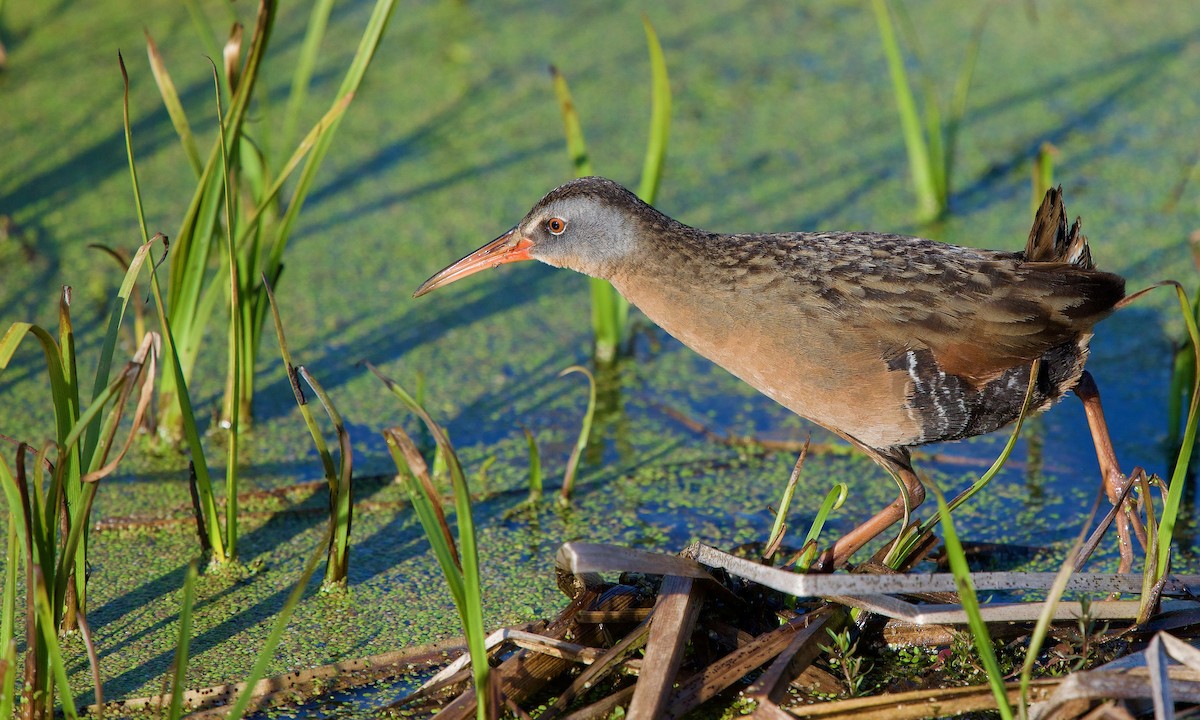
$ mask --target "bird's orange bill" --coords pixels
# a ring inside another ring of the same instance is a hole
[[[515,228],[435,274],[427,280],[414,292],[413,297],[419,297],[437,288],[480,271],[498,266],[502,264],[533,259],[528,250],[533,246],[533,241],[518,234]]]

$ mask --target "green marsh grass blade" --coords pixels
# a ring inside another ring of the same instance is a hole
[[[79,385],[74,346],[74,335],[70,311],[72,291],[70,287],[64,285],[60,292],[58,334],[58,351],[66,388],[65,394],[53,398],[57,417],[66,417],[74,427],[79,416],[80,399]],[[79,481],[82,464],[79,446],[66,442],[61,434],[56,438],[59,444],[57,463],[60,467],[67,504],[63,511],[64,522],[74,526],[77,517],[87,517],[81,513],[84,490]],[[86,584],[82,579],[86,574],[86,558],[82,552],[78,557],[72,575],[64,575],[61,565],[55,578],[66,578],[66,582],[55,583],[53,595],[57,598],[59,588],[65,596],[71,598],[64,609],[62,617],[62,630],[77,630],[77,609],[86,608]],[[55,608],[64,607],[56,603]]]
[[[460,564],[444,517],[440,516],[440,499],[432,491],[432,483],[428,481],[423,459],[412,440],[399,428],[392,428],[384,432],[389,449],[402,476],[406,481],[415,511],[441,567],[461,618],[470,653],[477,700],[477,717],[486,719],[489,669],[485,644],[486,637],[482,617],[482,601],[475,534],[469,496],[462,473],[452,449],[448,449],[451,479],[453,483],[460,544],[462,552]],[[431,427],[431,431],[440,443],[445,436]],[[426,476],[418,483],[415,478],[422,475]]]
[[[6,495],[9,499],[8,512],[5,573],[3,599],[0,609],[0,646],[2,653],[0,657],[0,695],[0,718],[16,717],[13,712],[16,692],[15,678],[16,674],[17,643],[14,635],[15,627],[17,585],[19,581],[17,571],[21,550],[18,537],[18,527],[24,528],[23,519],[19,524],[15,516],[22,515],[12,501],[11,475],[6,462],[0,457],[0,483],[4,484]]]
[[[0,662],[5,670],[0,675],[0,681],[3,685],[0,689],[0,717],[16,717],[14,710],[16,691],[16,674],[17,646],[16,639],[3,641],[3,654],[0,658]]]
[[[844,483],[838,482],[827,493],[813,520],[801,546],[803,549],[800,557],[793,567],[798,570],[807,570],[817,558],[817,547],[816,543],[830,514],[841,507],[844,503],[848,495],[848,486]]]
[[[18,540],[18,530],[24,531],[24,519],[16,520],[18,506],[13,505],[12,500],[17,499],[12,496],[10,486],[13,481],[6,462],[0,457],[0,483],[4,484],[10,510],[8,511],[5,575],[3,597],[0,607],[0,646],[5,646],[13,636],[15,625],[16,592],[18,579],[17,568],[21,550]],[[0,717],[7,717],[1,713]]]
[[[78,718],[73,695],[69,685],[66,665],[58,641],[54,610],[46,591],[46,582],[39,567],[33,566],[34,584],[34,602],[36,609],[38,629],[46,652],[49,669],[53,674],[58,691],[63,713],[68,718]]]
[[[456,507],[456,515],[466,509],[466,517],[458,516],[458,526],[460,539],[461,560],[456,557],[456,563],[465,574],[465,566],[473,560],[466,554],[469,546],[473,556],[475,552],[473,520],[469,511],[469,490],[466,485],[465,476],[444,428],[433,420],[424,407],[416,403],[412,396],[394,381],[381,374],[373,365],[367,363],[368,368],[398,397],[405,406],[422,420],[441,451],[447,467],[455,497]],[[401,432],[394,432],[391,437],[399,438],[401,444],[396,447],[401,450],[408,450],[407,454],[416,453],[416,458],[420,458],[415,445],[407,435]],[[431,482],[427,486],[431,504],[436,504],[437,497]],[[442,523],[445,528],[444,536],[449,541],[449,531],[443,517]],[[470,538],[469,543],[464,540],[469,534]],[[422,458],[421,466],[425,465]]]
[[[554,65],[550,69],[555,93],[563,120],[568,152],[576,177],[583,177],[593,175],[594,171],[587,149],[583,131],[577,108],[572,98],[566,78]]]
[[[1171,282],[1175,288],[1191,344],[1193,366],[1191,396],[1186,423],[1178,454],[1168,487],[1168,493],[1162,513],[1158,535],[1157,571],[1160,577],[1169,571],[1169,561],[1174,529],[1187,480],[1187,473],[1196,442],[1197,424],[1200,419],[1200,332],[1197,328],[1197,320],[1192,311],[1192,306],[1186,292],[1180,284]]]
[[[642,18],[647,40],[651,63],[652,85],[650,130],[638,193],[639,197],[649,204],[654,204],[660,184],[667,150],[671,117],[671,96],[668,72],[663,52],[657,35],[648,17],[644,13]]]
[[[428,475],[428,469],[415,444],[402,429],[395,427],[384,431],[385,440],[409,495],[416,513],[445,576],[456,606],[465,599],[462,583],[461,561],[442,507],[440,495],[436,492]]]
[[[486,632],[483,621],[482,600],[482,587],[479,569],[479,557],[469,491],[461,466],[452,448],[447,442],[445,446],[454,494],[460,549],[462,558],[463,582],[466,600],[461,611],[470,651],[477,701],[477,717],[484,720],[488,717],[489,676],[490,672],[485,644]]]
[[[344,585],[347,579],[348,567],[348,547],[353,514],[352,491],[353,456],[351,440],[343,419],[323,387],[304,367],[300,366],[297,371],[317,396],[334,428],[338,440],[340,464],[335,475],[330,476],[331,541],[325,585]]]
[[[1184,348],[1175,355],[1168,394],[1167,421],[1167,447],[1168,457],[1176,452],[1180,445],[1180,440],[1183,421],[1183,407],[1188,398],[1193,381],[1194,367],[1194,361],[1189,352],[1189,348]]]
[[[129,106],[129,77],[121,54],[118,50],[118,61],[123,83],[123,126],[127,152],[127,158],[132,179],[135,199],[135,207],[138,219],[138,225],[142,235],[143,245],[148,244],[150,239],[147,233],[147,228],[143,206],[140,195],[140,185],[138,181],[137,171],[132,149],[132,139]]]
[[[199,178],[203,172],[203,166],[191,127],[183,108],[176,88],[154,40],[146,30],[145,35],[150,66],[164,104],[182,146],[195,175]]]
[[[1056,147],[1048,142],[1042,142],[1034,162],[1032,174],[1032,186],[1031,211],[1035,216],[1046,194],[1053,185],[1054,169],[1054,157],[1058,152]]]
[[[938,513],[943,533],[943,539],[950,568],[954,576],[961,604],[968,617],[968,624],[974,640],[975,650],[984,668],[1001,717],[1005,720],[1013,720],[1012,709],[1007,698],[1005,679],[995,655],[989,630],[980,612],[980,606],[964,551],[955,531],[951,517],[951,510],[937,485],[926,479],[922,479],[937,500]]]
[[[239,532],[238,521],[238,456],[240,402],[241,364],[244,354],[238,254],[234,245],[232,225],[234,221],[233,196],[231,189],[229,160],[226,150],[228,145],[217,74],[214,67],[215,103],[219,130],[225,218],[225,235],[229,269],[229,297],[230,313],[228,359],[228,377],[231,385],[226,394],[227,403],[226,510],[225,526],[226,534],[225,550],[229,558],[236,558]]]
[[[154,244],[151,239],[142,243],[129,261],[126,271],[111,310],[105,336],[102,344],[92,391],[93,401],[109,381],[112,360],[120,334],[120,329],[131,298],[135,297],[137,280]],[[98,429],[88,431],[83,442],[81,456],[85,465],[91,462],[98,440]]]
[[[192,622],[195,588],[198,574],[197,565],[194,561],[189,564],[185,575],[179,625],[179,633],[173,661],[173,678],[170,703],[167,717],[171,720],[176,720],[182,717],[183,696],[187,688],[187,670],[189,659],[189,648],[192,635]]]
[[[787,525],[786,521],[794,494],[809,447],[809,440],[804,446],[785,486],[784,492],[777,509],[772,529],[764,546],[763,557],[764,562],[770,562],[781,544]]]
[[[543,493],[543,474],[541,464],[540,453],[536,440],[531,432],[527,428],[523,430],[527,443],[529,455],[529,500],[540,503]]]
[[[265,276],[261,276],[261,282],[269,302],[277,338],[291,387],[320,458],[329,488],[331,539],[325,581],[327,585],[345,584],[348,570],[348,547],[352,518],[352,475],[353,457],[349,434],[341,416],[322,387],[305,369],[294,364],[284,334],[281,318],[273,291]],[[314,418],[299,382],[301,375],[317,395],[334,427],[339,444],[341,463],[336,467],[323,435]]]
[[[925,137],[927,141],[928,155],[926,159],[931,186],[930,190],[938,207],[943,209],[946,205],[948,192],[948,160],[950,152],[948,134],[943,133],[943,125],[936,87],[927,79],[925,83]]]
[[[620,320],[622,299],[618,300],[619,294],[607,281],[600,278],[590,277],[589,282],[591,291],[593,332],[595,339],[595,357],[601,363],[611,363],[617,356],[620,344],[621,330]]]
[[[23,322],[18,322],[12,324],[0,340],[0,375],[6,369],[13,355],[26,335],[33,335],[42,348],[46,361],[52,396],[56,398],[66,398],[68,390],[55,338],[44,329],[38,326]],[[65,416],[60,417],[58,402],[56,405],[56,427],[61,438],[69,434],[73,419]]]
[[[164,379],[164,386],[169,385],[173,389],[172,396],[181,417],[184,434],[194,466],[207,535],[215,558],[220,563],[227,559],[224,547],[223,533],[218,515],[209,472],[190,399],[185,372],[157,277],[156,265],[152,262],[150,270],[152,294],[154,298],[161,332],[167,346],[164,360],[171,370]],[[123,61],[119,54],[119,62],[125,87],[123,125],[135,207],[147,257],[154,241],[162,241],[166,253],[166,238],[160,233],[151,238],[148,234],[133,150],[130,118],[128,110],[128,77]],[[119,297],[127,298],[123,285]],[[106,349],[110,340],[106,337],[105,344]]]
[[[225,717],[229,720],[239,720],[245,713],[254,697],[254,689],[259,680],[263,678],[274,657],[275,651],[290,621],[291,616],[302,597],[328,544],[329,538],[328,533],[307,562],[300,578],[277,615],[269,636],[260,650],[250,673],[245,679],[243,689]]]
[[[559,378],[571,373],[582,373],[587,377],[589,385],[589,392],[587,408],[581,426],[580,433],[569,457],[565,472],[559,500],[560,505],[568,505],[571,500],[578,464],[590,436],[596,405],[597,395],[595,379],[590,371],[581,366],[575,365],[567,368],[559,373]]]
[[[448,527],[445,532],[429,523],[431,509],[419,511],[418,515],[442,566],[456,601],[470,652],[477,699],[477,713],[480,718],[486,717],[489,682],[489,669],[485,645],[486,636],[482,614],[482,591],[479,570],[479,557],[469,489],[461,465],[445,430],[399,385],[382,374],[368,362],[367,366],[398,397],[405,406],[422,420],[444,456],[453,491],[458,532],[460,565],[452,567],[445,562],[446,549],[438,550],[439,545],[448,543]],[[398,456],[404,457],[405,465],[417,469],[424,464],[414,443],[397,427],[384,434],[402,476],[407,478]],[[437,502],[436,495],[429,494],[429,506]]]
[[[290,147],[297,131],[297,124],[307,99],[308,90],[333,6],[333,0],[318,0],[313,5],[306,28],[304,40],[297,60],[283,119],[283,127],[278,147],[285,148]]]
[[[168,350],[166,356],[172,359],[169,365],[176,390],[174,399],[180,412],[184,436],[192,463],[202,512],[205,531],[215,562],[222,563],[229,559],[225,551],[224,534],[217,508],[210,474],[190,398],[190,394],[180,361],[175,340],[166,311],[166,307],[157,278],[157,273],[151,269],[151,285],[159,322]]]
[[[1190,355],[1191,348],[1185,343],[1176,350],[1168,398],[1167,422],[1168,428],[1168,438],[1167,449],[1168,457],[1176,452],[1180,445],[1180,434],[1184,403],[1189,397],[1197,375],[1195,361]],[[1200,233],[1193,233],[1189,241],[1194,265],[1200,271]],[[1195,322],[1200,323],[1200,287],[1192,302],[1191,314]]]
[[[302,416],[313,440],[316,449],[321,460],[325,476],[332,484],[336,475],[336,468],[323,434],[318,426],[300,385],[296,366],[293,360],[285,337],[281,318],[272,288],[264,276],[262,280],[272,313],[277,339],[289,381]]]
[[[938,213],[938,203],[933,179],[930,174],[930,153],[924,136],[919,114],[886,0],[872,0],[872,5],[879,29],[881,41],[888,65],[909,162],[911,176],[917,197],[920,212],[925,219],[933,219]]]
[[[331,144],[340,122],[340,112],[337,117],[321,130],[302,170],[286,212],[279,225],[271,252],[272,266],[277,263],[289,238],[291,229],[302,207],[320,166]],[[373,11],[350,66],[336,95],[335,106],[348,96],[353,96],[357,91],[378,47],[393,11],[395,0],[377,0]]]
[[[66,393],[60,400],[64,405],[64,409],[73,422],[78,417],[80,404],[79,385],[74,343],[74,334],[70,311],[72,292],[70,286],[63,286],[60,294],[58,336],[58,348],[60,364],[63,371]],[[78,453],[72,453],[72,462],[79,462]]]

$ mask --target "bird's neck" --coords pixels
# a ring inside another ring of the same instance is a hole
[[[645,211],[633,219],[627,241],[621,243],[619,252],[598,256],[590,268],[575,268],[587,274],[608,280],[634,302],[640,291],[654,291],[665,286],[690,283],[689,276],[705,264],[704,257],[714,250],[714,235],[680,223],[646,206]]]

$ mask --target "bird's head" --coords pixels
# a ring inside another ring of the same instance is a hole
[[[586,177],[566,183],[551,191],[535,205],[518,225],[499,237],[430,277],[413,294],[417,297],[479,271],[507,263],[535,259],[556,267],[564,267],[597,277],[608,277],[615,266],[635,253],[643,224],[665,218],[617,183],[600,177]]]

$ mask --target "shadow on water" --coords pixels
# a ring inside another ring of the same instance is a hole
[[[596,387],[596,403],[591,432],[583,457],[592,465],[598,465],[604,461],[605,449],[609,442],[613,443],[618,457],[623,463],[633,456],[634,449],[630,437],[629,419],[625,411],[623,392],[624,379],[623,368],[637,361],[633,358],[619,357],[615,362],[593,363],[593,374]]]
[[[371,156],[325,181],[310,194],[305,204],[306,208],[316,207],[336,197],[341,198],[364,184],[393,183],[397,177],[403,179],[402,167],[428,161],[432,150],[451,141],[462,129],[463,118],[472,108],[500,106],[495,112],[502,116],[515,112],[521,106],[537,100],[530,89],[521,96],[513,93],[514,78],[508,73],[493,70],[488,76],[463,88],[454,99],[401,137],[380,144]],[[304,226],[303,234],[315,234],[335,228],[352,219],[394,207],[435,192],[444,190],[467,180],[481,178],[537,156],[560,149],[562,142],[557,138],[550,138],[519,149],[511,149],[435,179],[384,194]]]
[[[318,536],[327,522],[327,515],[320,512],[276,513],[260,527],[238,538],[243,564],[284,560],[290,552],[287,548],[303,535]],[[382,556],[390,568],[427,551],[426,542],[418,526],[405,513],[398,513],[396,519],[386,525],[386,542],[380,542],[378,534],[361,539],[352,536],[350,573],[354,584],[363,572],[355,566],[361,562],[375,565]],[[94,626],[112,628],[124,618],[160,598],[177,594],[183,585],[187,564],[183,563],[169,572],[141,584],[91,610],[88,618]],[[289,585],[260,598],[213,627],[192,637],[192,657],[198,657],[256,625],[271,622],[293,588]],[[174,655],[172,649],[158,654],[105,681],[105,693],[115,697],[127,696],[145,684],[146,678],[162,676],[170,670]],[[278,572],[269,565],[244,579],[235,581],[221,591],[197,601],[194,611],[201,616],[207,608],[216,613],[228,612],[222,607],[227,599],[244,597],[250,586],[267,581],[260,573]],[[122,637],[122,644],[104,648],[98,653],[101,660],[121,652],[125,644],[136,643],[163,633],[175,633],[178,622],[177,613]],[[390,477],[356,480],[356,501],[367,501],[390,483]],[[304,594],[308,599],[319,592],[322,569],[318,570]],[[300,550],[300,565],[315,551],[314,547]],[[83,695],[81,702],[92,702],[91,695]],[[80,668],[86,667],[86,658],[82,658]],[[323,498],[325,493],[319,490],[315,496]]]
[[[1177,56],[1200,37],[1200,33],[1192,31],[1095,63],[1085,70],[1056,75],[1036,85],[981,106],[971,107],[964,119],[964,131],[968,133],[971,118],[1000,115],[1024,104],[1039,102],[1061,93],[1072,85],[1086,87],[1095,83],[1122,78],[1086,106],[1073,111],[1058,125],[1030,133],[1027,140],[1020,144],[1021,150],[1005,161],[993,164],[972,182],[952,194],[950,205],[953,214],[971,214],[995,205],[1017,199],[1026,186],[1006,182],[1016,169],[1031,162],[1044,141],[1061,146],[1074,134],[1094,130],[1118,110],[1121,104],[1149,99],[1154,87],[1148,80],[1162,73],[1162,62]],[[1088,160],[1115,154],[1119,147],[1088,144],[1085,151],[1072,157],[1072,164],[1081,165]]]
[[[368,372],[360,361],[367,360],[377,365],[386,373],[393,364],[421,345],[435,341],[448,333],[473,324],[484,323],[496,313],[508,312],[535,302],[543,294],[564,292],[572,278],[567,274],[531,266],[513,268],[514,273],[540,274],[535,281],[502,284],[482,282],[453,286],[440,291],[443,297],[410,301],[421,305],[398,320],[383,317],[373,309],[364,309],[310,342],[301,354],[308,366],[319,369],[322,384],[328,389],[334,389]],[[292,398],[290,384],[278,373],[273,373],[271,379],[259,386],[259,397]],[[268,420],[290,411],[292,407],[280,402],[257,411],[257,418]],[[553,368],[535,368],[522,374],[544,379]],[[494,396],[484,401],[498,407],[511,400],[510,396]],[[529,385],[519,384],[512,387],[513,392],[529,390]],[[399,297],[407,298],[411,289],[396,289]],[[504,372],[522,372],[506,365]]]

